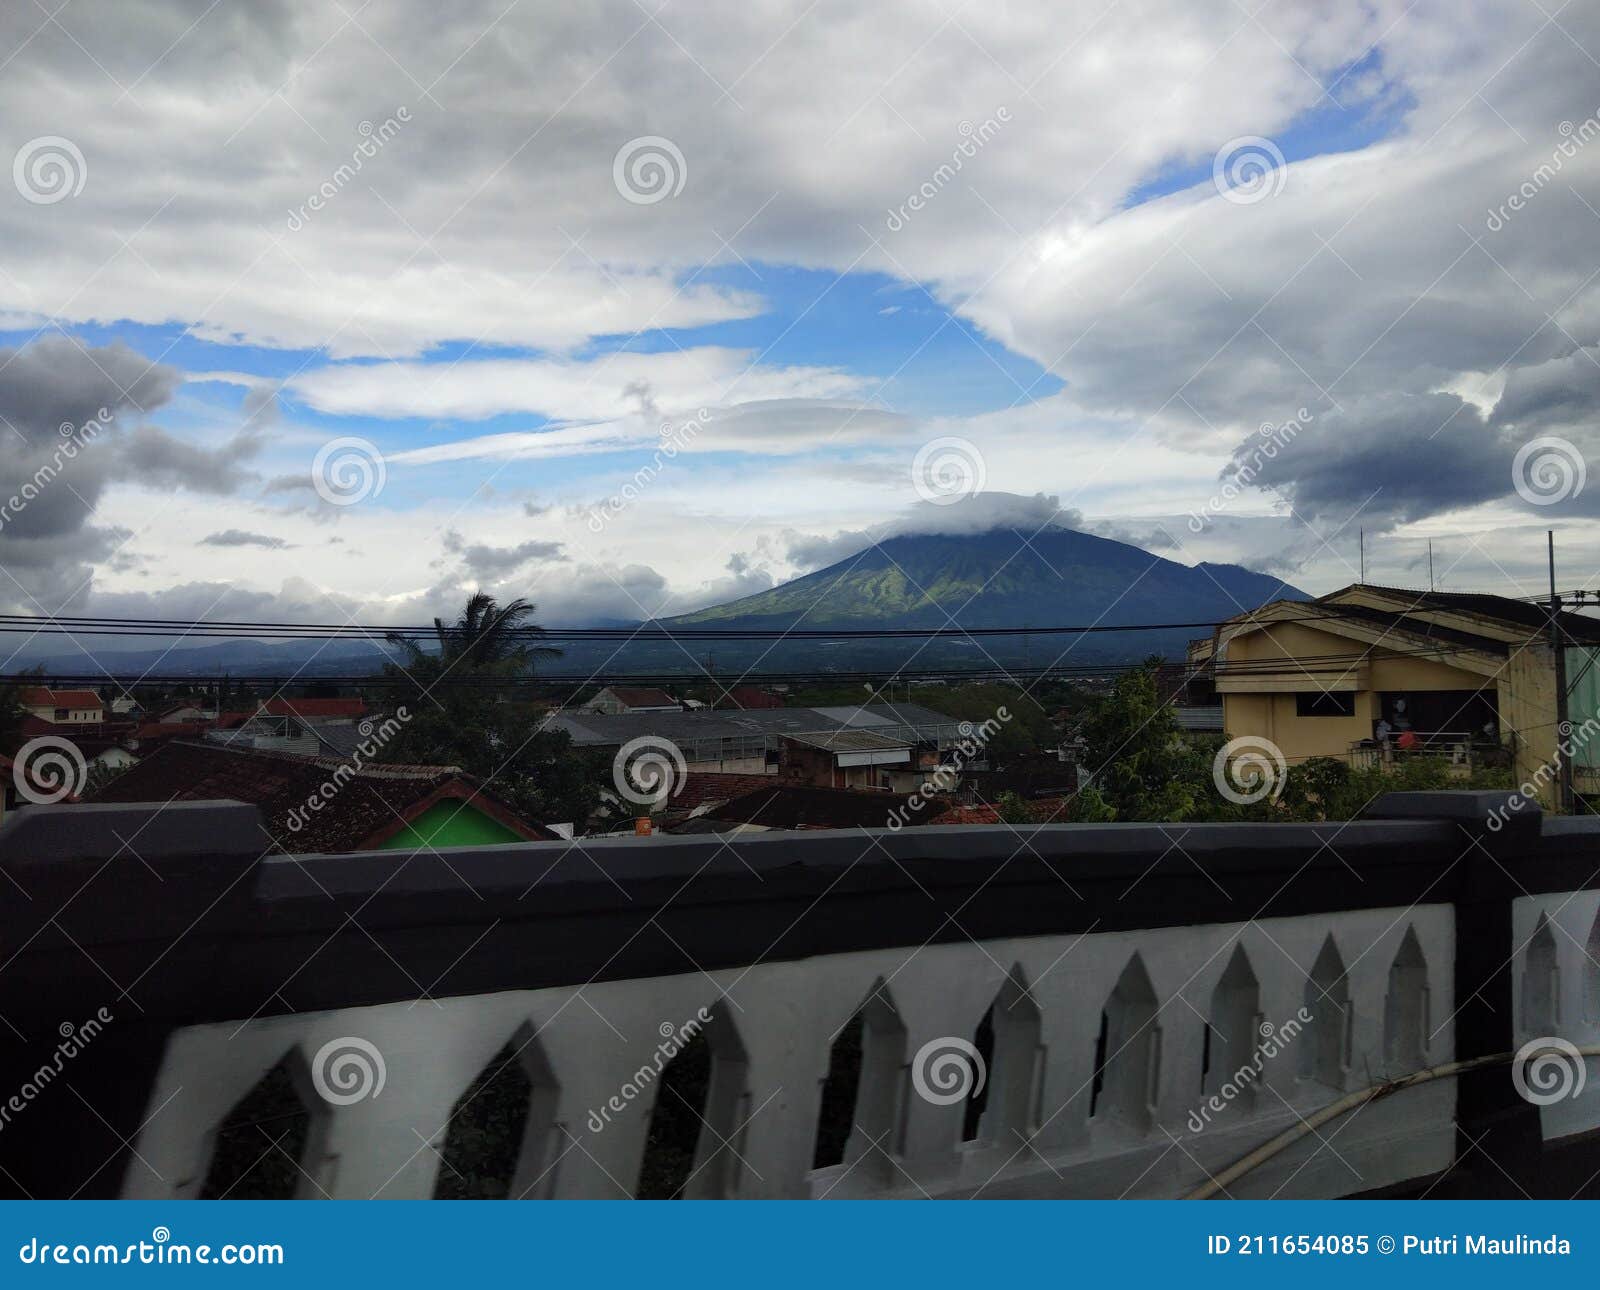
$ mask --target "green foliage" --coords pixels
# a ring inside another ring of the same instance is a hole
[[[1159,698],[1155,677],[1163,660],[1151,657],[1142,667],[1123,673],[1110,694],[1090,707],[1081,731],[1086,747],[1085,763],[1095,776],[1094,786],[1101,801],[1094,808],[1112,811],[1114,820],[1182,821],[1211,818],[1220,800],[1211,781],[1210,760],[1201,749],[1183,737],[1170,707]]]
[[[9,750],[17,739],[20,726],[26,713],[21,703],[21,691],[24,687],[42,683],[42,668],[36,667],[19,673],[0,684],[0,750]]]
[[[1354,819],[1382,793],[1394,791],[1432,791],[1511,788],[1513,777],[1508,769],[1476,770],[1462,777],[1445,756],[1412,755],[1399,757],[1390,767],[1376,765],[1354,768],[1336,757],[1314,757],[1289,769],[1272,818],[1305,821]]]
[[[1000,794],[994,804],[995,811],[1003,822],[1014,825],[1034,823],[1034,812],[1028,803],[1015,791],[1005,791]]]
[[[992,767],[1003,768],[1025,755],[1054,747],[1060,739],[1046,712],[1035,699],[1015,686],[987,683],[913,691],[913,700],[977,727],[994,718],[1000,723],[985,745],[986,758]],[[997,716],[1003,707],[1010,719],[1001,719]]]
[[[581,827],[599,804],[600,756],[575,752],[565,731],[537,732],[528,709],[516,700],[512,680],[528,673],[538,660],[558,655],[560,651],[538,643],[542,630],[528,623],[536,607],[521,599],[502,606],[481,591],[470,598],[459,620],[449,625],[435,618],[436,653],[425,651],[407,637],[389,638],[406,655],[401,663],[386,666],[387,674],[402,681],[392,699],[407,712],[401,731],[380,753],[384,761],[459,766],[526,817],[537,823],[572,822]]]

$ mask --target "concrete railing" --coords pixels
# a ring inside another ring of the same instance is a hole
[[[16,1037],[0,1076],[20,1092],[0,1119],[0,1185],[30,1195],[416,1197],[484,1194],[541,1197],[1181,1196],[1340,1096],[1413,1071],[1510,1049],[1541,1035],[1592,1044],[1600,1033],[1600,830],[1522,810],[1486,827],[1503,795],[1443,794],[1383,798],[1376,818],[1342,825],[1068,826],[636,839],[325,857],[267,856],[253,810],[235,805],[29,808],[0,830],[1,1015]],[[1490,1195],[1564,1176],[1556,1165],[1600,1119],[1600,1092],[1536,1107],[1501,1066],[1392,1093],[1304,1137],[1226,1188],[1227,1195],[1317,1197],[1406,1188]]]

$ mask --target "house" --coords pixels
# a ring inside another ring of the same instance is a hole
[[[358,697],[324,697],[292,698],[274,697],[259,705],[257,714],[272,717],[289,717],[330,721],[354,721],[368,714],[365,700]]]
[[[571,709],[551,715],[541,728],[567,732],[576,747],[591,749],[616,749],[642,736],[670,742],[681,752],[688,772],[771,774],[778,770],[785,736],[849,729],[866,729],[910,744],[915,750],[913,765],[918,773],[930,773],[972,735],[972,726],[926,707],[902,702],[813,708],[788,707],[751,710],[681,711],[610,714]]]
[[[233,800],[258,806],[263,826],[281,851],[320,853],[469,846],[557,838],[556,832],[521,818],[513,809],[457,767],[392,764],[357,766],[344,759],[219,746],[197,740],[170,741],[92,796],[93,802],[151,802]]]
[[[372,722],[357,722],[347,717],[305,717],[290,715],[268,715],[263,711],[235,724],[215,726],[203,732],[207,741],[230,747],[345,757],[351,756],[375,728]]]
[[[833,788],[859,788],[890,789],[894,769],[909,771],[912,766],[913,747],[909,741],[863,729],[840,728],[821,732],[786,735],[781,739],[780,774],[786,773],[810,785]]]
[[[16,737],[21,742],[45,736],[58,740],[65,739],[73,745],[81,755],[87,768],[100,767],[119,771],[137,762],[130,735],[125,726],[108,723],[63,727],[27,713],[16,726]]]
[[[772,786],[774,779],[765,773],[748,774],[695,771],[685,774],[676,781],[670,795],[662,805],[662,822],[667,826],[687,818],[704,814],[725,802],[749,792]]]
[[[607,686],[580,707],[581,711],[614,715],[659,712],[679,712],[683,706],[663,690],[651,687]]]
[[[1366,764],[1414,751],[1435,751],[1463,764],[1500,758],[1511,762],[1517,782],[1531,784],[1547,808],[1556,804],[1557,721],[1571,717],[1575,785],[1580,793],[1600,791],[1600,693],[1593,664],[1600,655],[1600,622],[1568,611],[1557,615],[1563,646],[1560,660],[1550,641],[1550,612],[1540,604],[1495,595],[1417,591],[1357,583],[1309,602],[1278,601],[1225,622],[1215,630],[1209,659],[1201,648],[1190,649],[1190,660],[1209,671],[1222,701],[1227,734],[1270,741],[1291,765],[1319,755]],[[1569,695],[1558,708],[1558,662],[1567,671]]]
[[[32,767],[0,752],[0,822],[4,822],[15,810],[35,802],[76,801],[76,796],[70,792],[64,797],[57,797],[62,784],[43,781]]]
[[[165,707],[156,716],[157,723],[170,725],[189,724],[207,721],[216,715],[194,701],[178,701]]]
[[[104,702],[95,691],[87,689],[56,689],[40,686],[30,686],[22,689],[19,695],[19,704],[27,713],[57,725],[98,725],[105,720]]]

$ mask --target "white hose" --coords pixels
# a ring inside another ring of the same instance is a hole
[[[1475,1070],[1509,1063],[1517,1059],[1523,1049],[1445,1064],[1421,1070],[1350,1093],[1298,1122],[1234,1163],[1188,1195],[1185,1199],[1198,1200],[1207,1199],[1224,1190],[1228,1184],[1249,1173],[1322,1125],[1372,1101],[1403,1089],[1444,1078],[1450,1078]],[[1600,1056],[1600,1045],[1587,1045],[1574,1049],[1581,1056]]]

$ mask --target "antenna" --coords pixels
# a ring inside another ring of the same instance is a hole
[[[1429,588],[1431,593],[1435,588],[1434,577],[1433,552],[1433,545],[1430,538],[1428,545]]]
[[[1360,572],[1360,581],[1365,585],[1366,575],[1364,545],[1364,527],[1358,529],[1359,556]]]

